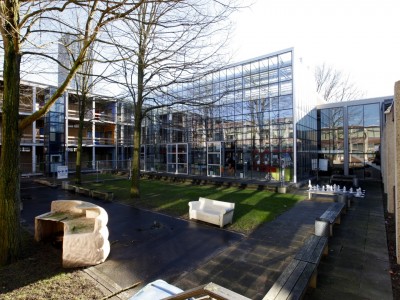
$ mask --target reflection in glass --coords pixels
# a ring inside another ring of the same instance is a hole
[[[362,127],[363,125],[363,105],[359,105],[355,106],[349,106],[348,109],[348,119],[349,127]]]
[[[164,156],[164,168],[168,168],[169,172],[186,172],[211,176],[224,176],[224,164],[227,153],[234,155],[237,166],[237,176],[256,178],[265,178],[266,167],[262,165],[275,159],[275,163],[286,153],[293,151],[293,109],[292,82],[293,74],[291,50],[286,53],[282,53],[227,68],[189,84],[183,84],[177,89],[188,99],[194,99],[196,103],[214,101],[201,107],[181,106],[160,109],[156,112],[146,121],[144,133],[142,137],[149,141],[147,145],[153,142],[168,144],[168,148],[163,154],[159,154],[160,165]],[[228,142],[234,141],[235,148],[226,148]],[[180,145],[181,140],[190,143],[185,147]],[[293,173],[288,171],[289,180],[293,180]],[[257,164],[258,159],[264,163]],[[181,165],[182,161],[187,165]],[[189,155],[189,160],[185,154]]]
[[[365,127],[376,126],[380,126],[379,104],[375,103],[375,104],[364,105],[364,125]]]

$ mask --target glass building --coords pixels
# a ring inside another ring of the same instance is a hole
[[[292,49],[288,49],[228,66],[193,82],[173,86],[171,90],[175,97],[188,103],[151,110],[142,123],[141,170],[147,172],[160,172],[176,174],[263,180],[271,176],[273,181],[303,182],[318,175],[327,176],[334,174],[355,175],[361,179],[381,179],[381,134],[383,115],[386,107],[393,102],[393,96],[336,103],[325,103],[316,95],[314,76]],[[82,146],[82,167],[87,171],[98,169],[116,170],[123,168],[128,170],[133,149],[133,107],[128,100],[91,95],[85,113]],[[53,173],[58,165],[64,164],[75,169],[79,122],[79,96],[69,89],[56,103],[47,114],[25,129],[21,136],[21,172],[25,174]],[[55,87],[25,81],[21,84],[20,113],[21,118],[36,111],[46,103],[54,91]],[[328,163],[326,171],[313,169],[318,158]],[[2,111],[2,96],[0,98],[0,124]],[[4,91],[0,79],[0,97]]]
[[[380,151],[381,143],[381,134],[383,114],[388,104],[393,102],[393,97],[378,98],[327,104],[318,107],[319,141],[319,157],[328,160],[328,175],[335,174],[355,175],[360,179],[381,179],[381,155]]]
[[[288,49],[226,67],[195,82],[174,87],[174,92],[178,97],[188,100],[190,104],[154,110],[142,124],[142,146],[141,167],[143,171],[153,171],[192,175],[262,179],[269,173],[274,180],[293,182],[308,178],[311,173],[311,160],[317,157],[317,112],[316,108],[318,97],[315,92],[313,77],[300,60],[295,57],[294,49]]]

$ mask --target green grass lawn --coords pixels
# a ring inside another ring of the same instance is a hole
[[[100,183],[85,183],[85,187],[114,192],[114,196],[117,201],[160,212],[178,217],[188,218],[188,202],[197,200],[202,197],[235,203],[235,209],[234,213],[233,224],[228,225],[228,229],[248,234],[262,224],[272,220],[298,202],[304,199],[304,196],[289,194],[281,194],[265,191],[261,191],[250,189],[241,189],[233,187],[200,186],[187,183],[174,183],[163,181],[142,179],[140,187],[141,191],[141,200],[134,203],[129,202],[129,195],[130,181],[126,179],[106,181]]]

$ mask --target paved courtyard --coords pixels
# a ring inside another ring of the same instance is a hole
[[[214,282],[252,299],[261,299],[270,288],[307,237],[314,232],[314,219],[321,215],[331,203],[323,201],[302,201],[273,221],[265,224],[248,237],[215,227],[179,219],[147,211],[137,209],[117,203],[106,203],[71,194],[58,189],[53,189],[36,185],[22,185],[22,195],[25,199],[22,216],[28,225],[33,226],[34,216],[49,211],[51,201],[58,199],[79,199],[93,202],[105,208],[109,215],[109,224],[111,251],[109,258],[102,264],[85,269],[86,273],[100,283],[111,292],[130,287],[137,282],[142,282],[139,286],[120,294],[112,299],[126,299],[145,284],[156,279],[162,279],[183,289],[188,289],[210,282]],[[342,223],[334,227],[334,236],[329,239],[329,256],[321,260],[318,279],[318,287],[306,295],[306,299],[393,299],[392,295],[383,208],[382,194],[379,185],[369,184],[366,198],[355,199],[353,205],[342,219]]]

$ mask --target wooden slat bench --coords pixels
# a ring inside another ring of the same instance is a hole
[[[286,268],[277,280],[272,287],[264,297],[263,300],[298,299],[302,299],[309,285],[311,278],[314,273],[316,268],[316,264],[306,262],[301,260],[293,259]]]
[[[333,234],[333,225],[336,224],[340,224],[341,220],[341,215],[345,210],[346,205],[345,203],[337,202],[339,203],[334,203],[328,207],[328,208],[320,217],[316,219],[315,225],[316,227],[319,225],[318,222],[326,222],[329,227],[329,235],[332,236]]]
[[[91,192],[91,197],[93,198],[102,199],[106,201],[113,201],[114,197],[114,193],[109,191],[105,191],[93,190]]]
[[[322,256],[328,256],[328,238],[324,236],[319,236],[313,235],[305,241],[303,246],[296,255],[295,259],[306,262],[316,264],[314,265],[318,266]],[[317,267],[311,277],[310,284],[309,284],[312,288],[316,288],[317,284]]]
[[[89,196],[90,198],[91,194],[91,190],[88,188],[82,187],[78,187],[77,191],[80,195],[81,194],[85,196]]]
[[[317,264],[318,265],[323,254],[324,256],[328,255],[328,238],[326,237],[311,235],[304,243],[302,247],[298,252],[295,257],[295,259]]]
[[[262,300],[295,299],[303,299],[308,287],[316,288],[317,280],[317,268],[322,256],[328,254],[328,238],[312,235],[307,239],[302,247],[277,280]]]

